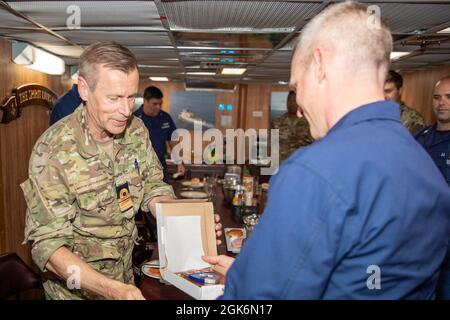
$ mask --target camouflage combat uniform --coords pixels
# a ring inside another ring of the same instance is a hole
[[[285,114],[278,118],[273,120],[271,126],[272,129],[279,129],[279,146],[280,162],[281,162],[288,158],[297,148],[309,145],[314,141],[310,134],[310,130],[309,125],[305,117],[299,118],[296,116],[289,115],[289,113],[285,113]]]
[[[413,134],[417,133],[425,127],[425,123],[423,118],[421,114],[417,111],[401,102],[400,106],[401,116],[401,121],[406,128]]]
[[[115,138],[113,144],[114,161],[103,151],[99,149],[89,132],[85,120],[84,107],[79,107],[75,112],[48,129],[38,140],[31,155],[29,169],[29,178],[21,184],[28,206],[25,230],[25,241],[32,241],[32,258],[42,271],[46,271],[45,267],[50,256],[61,246],[65,246],[97,271],[110,278],[133,285],[132,252],[137,233],[134,218],[139,208],[148,212],[148,203],[154,196],[173,195],[173,191],[170,186],[162,182],[163,174],[161,165],[151,146],[147,130],[140,119],[133,117],[123,134]],[[102,297],[83,290],[68,290],[65,281],[58,280],[50,272],[45,272],[44,286],[47,298],[54,299],[94,299]]]

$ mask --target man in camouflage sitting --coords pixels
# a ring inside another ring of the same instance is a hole
[[[402,92],[403,86],[403,80],[402,76],[398,73],[390,69],[387,76],[384,87],[384,91],[385,99],[394,101],[399,104],[401,113],[401,120],[404,126],[413,134],[417,133],[424,128],[425,124],[424,120],[422,116],[419,112],[412,108],[406,105],[401,99]]]
[[[279,147],[280,163],[288,158],[296,149],[309,145],[314,141],[310,134],[309,124],[304,117],[298,117],[298,107],[295,96],[295,92],[290,91],[287,100],[287,112],[280,117],[272,121],[271,125],[271,129],[279,129]]]

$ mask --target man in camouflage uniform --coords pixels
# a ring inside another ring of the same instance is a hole
[[[403,84],[403,80],[402,76],[398,73],[390,69],[387,76],[384,87],[384,91],[385,99],[394,101],[398,103],[400,107],[401,116],[401,120],[404,126],[413,134],[415,134],[424,128],[425,124],[424,120],[422,116],[419,112],[412,108],[406,105],[401,99]]]
[[[298,117],[297,113],[298,107],[295,96],[295,92],[290,91],[287,100],[287,112],[280,117],[272,121],[271,125],[271,129],[279,129],[279,145],[280,163],[289,157],[296,149],[309,145],[314,141],[310,134],[310,130],[309,125],[305,117]]]
[[[135,95],[138,89],[139,76],[135,56],[127,49],[113,42],[94,44],[85,49],[80,59],[78,86],[80,95],[84,102],[75,112],[48,129],[38,140],[31,154],[28,179],[21,184],[28,206],[25,231],[25,241],[32,241],[32,258],[44,273],[44,286],[47,299],[143,299],[140,290],[133,285],[132,260],[131,254],[137,235],[134,216],[139,209],[154,212],[155,202],[174,198],[173,189],[162,181],[163,175],[162,168],[152,148],[147,130],[140,119],[132,116]]]

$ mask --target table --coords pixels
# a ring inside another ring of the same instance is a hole
[[[174,299],[180,300],[193,299],[191,297],[172,285],[161,283],[158,279],[154,279],[144,275],[142,275],[140,289],[146,299],[165,299],[163,300]],[[242,227],[242,223],[234,220],[230,208],[226,203],[223,196],[221,185],[217,185],[216,195],[214,203],[214,211],[220,215],[223,228],[232,227]],[[231,256],[235,256],[232,254],[227,252],[224,234],[221,238],[222,243],[218,247],[218,254],[226,254]],[[176,195],[179,196],[181,189],[184,188],[179,181],[168,181],[173,187]],[[157,249],[153,253],[152,259],[157,259]]]

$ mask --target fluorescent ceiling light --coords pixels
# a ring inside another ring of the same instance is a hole
[[[450,33],[450,27],[448,27],[444,29],[437,32],[438,33]]]
[[[214,72],[186,72],[186,75],[216,75],[216,73]]]
[[[278,84],[283,85],[287,85],[288,83],[288,81],[278,81]]]
[[[226,75],[242,75],[246,70],[246,68],[223,68],[221,74]]]
[[[155,81],[168,81],[170,80],[166,77],[149,77],[150,80]]]
[[[412,52],[397,52],[393,51],[395,52],[391,52],[390,58],[391,60],[395,60],[400,58],[411,53]]]
[[[41,72],[53,75],[62,75],[65,71],[65,64],[63,60],[57,56],[37,48],[26,43],[18,42],[12,42],[12,56],[13,60],[16,64],[23,65],[28,68]]]

